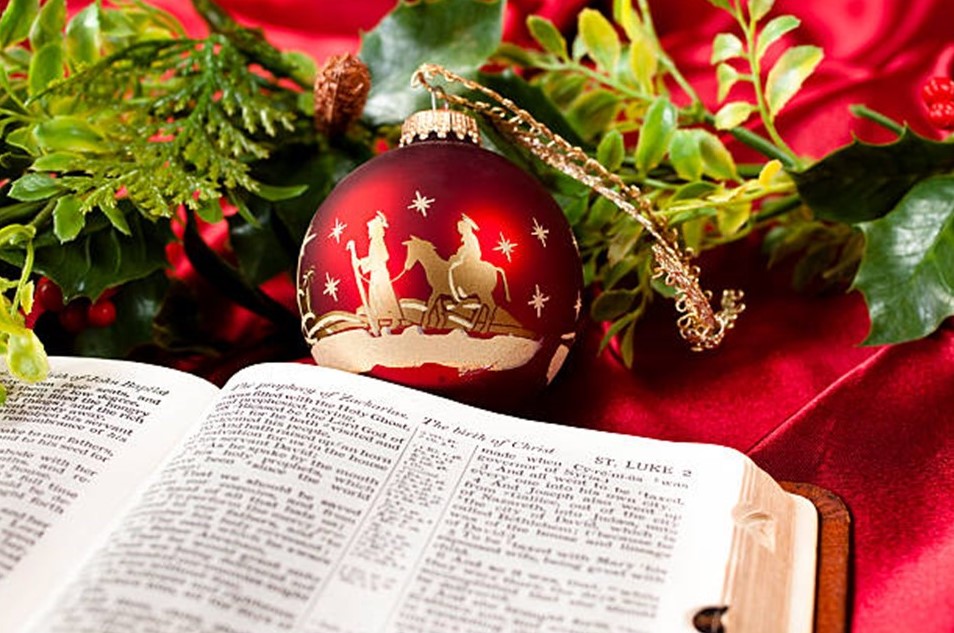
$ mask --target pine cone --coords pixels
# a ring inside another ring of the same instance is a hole
[[[330,57],[318,73],[314,90],[315,123],[318,130],[329,136],[341,134],[360,116],[366,103],[371,84],[370,74],[366,65],[352,54],[342,54]]]

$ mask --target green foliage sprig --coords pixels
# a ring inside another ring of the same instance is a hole
[[[139,281],[154,294],[165,292],[152,275],[166,267],[165,245],[174,238],[169,224],[193,212],[209,223],[223,220],[222,199],[232,203],[247,223],[258,223],[248,207],[252,200],[278,201],[302,194],[305,186],[268,186],[254,177],[257,166],[279,148],[294,143],[314,144],[309,89],[315,66],[302,56],[278,52],[255,33],[241,28],[208,2],[198,3],[214,32],[202,40],[189,39],[173,17],[138,0],[120,0],[109,6],[92,3],[68,21],[64,0],[13,0],[0,18],[0,129],[4,133],[0,169],[7,183],[0,191],[0,232],[11,235],[0,242],[0,256],[26,280],[36,273],[49,277],[62,289],[67,301],[83,296],[95,300],[105,289]],[[1,279],[0,288],[15,294],[5,299],[11,318],[24,322],[19,307],[28,312],[32,286]],[[28,347],[35,367],[46,366],[41,344]],[[0,337],[27,336],[12,325],[0,330]],[[8,342],[8,363],[14,368],[11,355],[27,346]],[[149,322],[156,317],[159,303],[153,302],[152,314],[136,314]],[[38,379],[43,372],[19,372],[18,377]]]
[[[954,204],[947,203],[945,175],[951,173],[954,143],[931,141],[860,105],[851,111],[900,135],[896,143],[875,146],[857,142],[813,163],[792,150],[779,133],[775,121],[824,58],[820,48],[808,45],[787,46],[785,38],[801,24],[793,15],[771,16],[775,0],[708,0],[731,16],[737,29],[714,37],[711,59],[719,86],[716,112],[706,106],[659,42],[647,0],[614,0],[611,19],[591,8],[579,13],[576,38],[571,42],[549,21],[532,15],[526,25],[539,47],[537,51],[503,43],[494,60],[519,67],[529,86],[515,75],[483,78],[627,180],[640,186],[654,201],[658,214],[679,231],[687,246],[698,252],[732,243],[753,233],[764,235],[769,265],[794,258],[794,282],[797,287],[853,286],[863,292],[873,321],[867,344],[893,343],[924,336],[954,312],[954,292],[942,263],[954,259]],[[620,336],[622,357],[628,364],[633,358],[631,344],[637,321],[656,294],[670,291],[651,280],[647,238],[609,203],[531,163],[551,187],[575,228],[583,255],[585,279],[601,288],[590,309],[593,318],[610,322],[604,342]],[[739,166],[723,141],[729,136],[765,155],[765,163]],[[752,98],[730,98],[737,85],[749,85]],[[750,124],[756,114],[766,137]],[[913,208],[922,209],[914,223]]]
[[[403,1],[362,40],[361,56],[371,70],[373,86],[363,121],[346,137],[324,140],[313,133],[310,93],[315,63],[304,55],[276,50],[256,31],[241,27],[210,0],[193,0],[212,34],[191,40],[171,16],[139,0],[92,4],[67,21],[64,0],[11,0],[0,18],[0,349],[15,377],[38,380],[47,372],[44,347],[26,324],[37,274],[51,277],[69,298],[96,298],[110,287],[121,310],[116,325],[70,339],[67,352],[118,356],[147,343],[165,349],[215,352],[215,345],[187,297],[163,272],[174,223],[183,223],[184,248],[197,270],[243,306],[272,320],[297,339],[291,316],[255,286],[282,271],[293,271],[301,237],[312,213],[337,180],[372,155],[376,142],[394,139],[397,124],[428,100],[408,84],[413,71],[425,60],[481,81],[507,97],[652,198],[657,213],[697,253],[762,234],[770,265],[795,257],[795,285],[852,284],[864,293],[872,316],[871,344],[923,337],[954,310],[948,263],[954,260],[954,203],[951,195],[954,143],[930,141],[862,106],[853,110],[898,134],[897,142],[880,147],[856,142],[813,163],[791,150],[777,130],[777,118],[823,58],[817,46],[786,46],[785,37],[800,25],[796,16],[771,16],[774,0],[708,0],[733,18],[734,30],[714,37],[711,60],[719,85],[718,108],[705,104],[661,44],[647,0],[614,0],[611,15],[584,8],[572,41],[542,17],[527,20],[536,49],[501,43],[504,0]],[[496,137],[488,127],[487,142],[539,176],[561,204],[579,239],[586,282],[599,288],[590,310],[592,318],[609,322],[604,343],[618,336],[623,359],[630,364],[638,320],[657,295],[671,292],[652,278],[648,237],[609,202]],[[197,223],[227,221],[233,260],[227,262],[201,241]],[[758,164],[739,164],[726,142],[733,138],[765,156]],[[481,74],[489,60],[515,69]],[[238,211],[223,219],[222,200]]]
[[[583,141],[594,144],[597,159],[628,181],[638,184],[653,200],[659,214],[680,231],[686,246],[697,252],[737,240],[774,222],[794,207],[795,185],[780,167],[794,168],[801,163],[779,137],[773,120],[820,60],[818,49],[788,49],[763,79],[762,61],[766,52],[786,31],[798,25],[789,15],[761,27],[771,3],[717,3],[734,15],[746,40],[732,34],[720,34],[715,41],[713,62],[718,64],[721,97],[738,81],[747,81],[755,87],[756,102],[733,101],[714,113],[709,110],[661,46],[647,1],[616,0],[611,21],[592,8],[579,13],[577,38],[569,45],[553,24],[536,15],[528,19],[528,29],[542,50],[533,52],[504,45],[498,58],[519,65],[562,112]],[[583,198],[568,204],[586,264],[587,282],[600,284],[601,290],[590,311],[595,319],[611,321],[604,343],[621,334],[624,361],[632,360],[631,342],[638,320],[656,293],[669,290],[652,282],[647,240],[638,227],[620,217],[610,203],[583,191]],[[724,130],[766,155],[769,161],[761,166],[739,166],[718,133]],[[741,126],[755,111],[759,113],[769,134],[768,140]],[[678,107],[668,80],[688,99],[688,105]],[[748,74],[735,70],[729,62],[743,58],[749,66]],[[635,145],[626,147],[626,138],[635,136]]]

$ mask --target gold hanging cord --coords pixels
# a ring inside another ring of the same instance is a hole
[[[699,268],[692,263],[692,250],[679,246],[677,233],[653,212],[651,202],[636,186],[626,184],[620,177],[549,129],[512,101],[478,83],[460,76],[436,64],[422,64],[412,77],[412,85],[421,85],[433,95],[446,102],[484,115],[498,131],[549,165],[596,191],[634,219],[655,239],[652,248],[655,263],[654,278],[663,278],[665,283],[675,290],[677,311],[681,314],[677,322],[681,336],[697,351],[712,349],[719,345],[744,308],[741,290],[723,290],[720,312],[713,312],[710,302],[712,295],[700,287]],[[446,91],[432,82],[435,76],[485,95],[496,104],[472,100]]]

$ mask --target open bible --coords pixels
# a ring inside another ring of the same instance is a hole
[[[812,629],[817,523],[815,509],[807,500],[788,494],[743,455],[727,447],[679,444],[527,421],[476,409],[373,379],[305,365],[265,364],[242,370],[221,390],[195,377],[163,368],[117,361],[56,358],[46,383],[14,385],[0,413],[0,633],[221,633],[510,632],[635,633],[695,631],[694,619],[706,608],[722,614],[721,624],[728,633],[804,633]]]

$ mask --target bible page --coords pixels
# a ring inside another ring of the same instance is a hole
[[[263,365],[238,373],[226,386],[201,427],[172,458],[58,602],[57,608],[31,630],[44,633],[244,633],[485,632],[690,631],[697,608],[719,604],[732,536],[732,508],[738,498],[745,457],[725,448],[654,441],[520,420],[486,412],[376,380],[304,365]]]
[[[0,615],[0,633],[19,633],[24,622],[56,593],[56,589],[104,534],[137,488],[183,436],[199,410],[204,409],[218,391],[213,385],[184,373],[136,363],[76,358],[52,358],[48,380],[35,384],[17,382],[4,375],[9,391],[7,402],[0,406]]]

